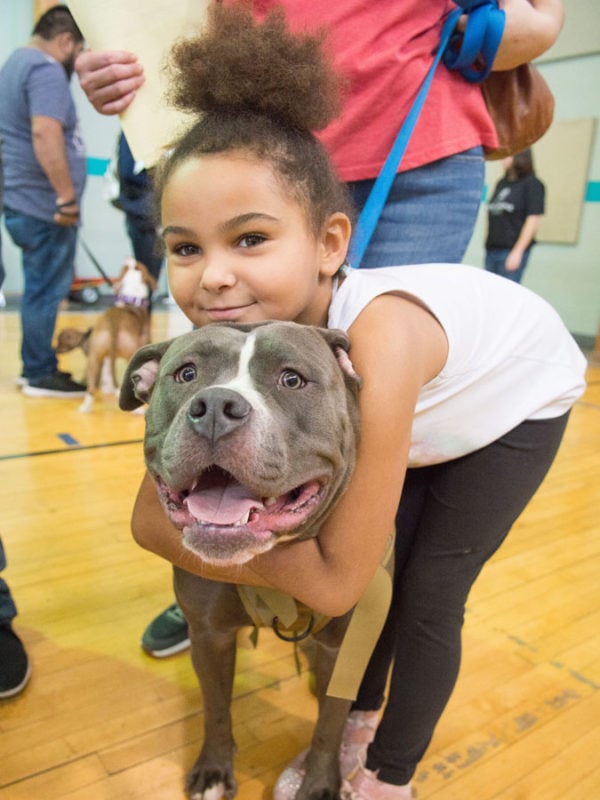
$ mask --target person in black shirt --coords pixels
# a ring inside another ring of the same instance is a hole
[[[485,269],[520,283],[534,243],[540,219],[544,212],[545,186],[535,175],[531,150],[528,149],[503,160],[505,174],[497,184],[488,205],[488,231],[485,244],[486,250]]]

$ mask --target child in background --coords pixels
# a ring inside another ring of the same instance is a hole
[[[437,264],[351,271],[345,262],[353,215],[345,187],[337,180],[326,153],[313,134],[327,124],[338,110],[338,84],[322,51],[320,36],[289,34],[282,15],[275,12],[258,25],[242,7],[216,7],[206,36],[180,43],[173,52],[172,102],[201,115],[161,167],[156,179],[171,291],[176,302],[196,327],[217,321],[254,322],[275,319],[346,329],[351,339],[351,359],[363,382],[360,399],[362,433],[356,468],[348,489],[316,539],[286,544],[232,569],[206,564],[182,545],[181,535],[164,516],[151,477],[144,477],[131,522],[137,542],[186,570],[213,579],[279,588],[326,615],[342,615],[356,603],[379,564],[391,528],[397,524],[394,594],[388,619],[348,721],[340,757],[346,792],[355,800],[406,800],[411,797],[411,780],[458,677],[464,607],[471,585],[539,486],[555,457],[571,408],[584,389],[585,359],[554,310],[533,292],[481,270],[460,265]],[[281,776],[274,791],[278,800],[293,798],[303,778],[301,755]],[[394,660],[388,698],[377,726],[390,660]]]
[[[488,203],[488,228],[485,245],[486,249],[485,269],[489,271],[520,283],[534,244],[541,217],[544,213],[545,195],[545,185],[536,177],[531,150],[527,149],[515,155],[503,159],[504,175],[497,184]]]

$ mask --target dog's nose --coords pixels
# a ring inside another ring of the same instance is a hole
[[[188,418],[194,430],[214,442],[245,423],[251,413],[251,406],[242,395],[232,390],[220,387],[206,390],[195,396],[188,412]]]

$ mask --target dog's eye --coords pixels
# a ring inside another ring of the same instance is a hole
[[[290,369],[286,369],[280,374],[279,382],[282,386],[288,389],[301,389],[305,384],[305,382],[301,375]]]
[[[186,383],[195,380],[197,373],[196,367],[192,364],[185,364],[177,370],[174,374],[175,381],[178,383]]]

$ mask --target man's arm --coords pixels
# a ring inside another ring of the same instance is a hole
[[[79,209],[69,167],[62,125],[57,119],[45,116],[32,116],[32,142],[35,155],[41,167],[55,191],[57,196],[57,211],[54,217],[54,221],[61,225],[68,226],[76,224],[79,216]]]

